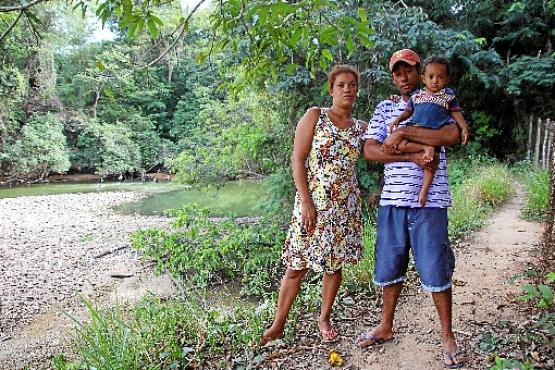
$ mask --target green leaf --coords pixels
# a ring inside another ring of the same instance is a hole
[[[157,25],[162,26],[164,25],[163,21],[161,19],[154,15],[152,15],[151,14],[150,19],[152,19]]]
[[[290,63],[285,66],[285,70],[287,74],[292,74],[299,66],[297,64],[293,63]]]
[[[355,49],[355,44],[353,40],[352,41],[352,37],[348,36],[345,40],[345,44],[347,49],[348,55],[351,55],[352,53]]]
[[[518,297],[518,299],[522,301],[526,301],[530,300],[539,296],[539,292],[535,286],[529,284],[525,284],[522,288],[522,290],[526,293]]]
[[[147,21],[147,25],[151,38],[156,38],[158,35],[158,30],[156,26],[156,25],[152,19],[153,18],[149,18]]]
[[[293,33],[289,39],[288,41],[288,45],[292,48],[296,48],[295,47],[299,41],[303,33],[303,29],[300,27],[296,27],[293,32]]]
[[[551,271],[553,272],[549,272],[546,277],[546,281],[550,283],[555,282],[555,271]]]
[[[368,23],[368,19],[366,14],[366,10],[363,8],[359,7],[357,12],[360,19],[363,23]]]
[[[197,63],[202,64],[204,64],[206,62],[207,58],[207,54],[202,52],[201,52],[196,56]]]
[[[100,71],[104,71],[105,70],[105,66],[101,60],[96,60],[95,64],[97,69]]]
[[[368,48],[373,48],[374,46],[374,42],[370,40],[367,36],[363,34],[359,34],[359,38],[361,42],[363,45],[364,46]]]
[[[337,29],[333,26],[328,26],[321,31],[319,37],[321,44],[336,45],[337,45]]]
[[[322,49],[322,53],[325,58],[327,58],[331,63],[333,60],[333,56],[330,50],[328,49]]]
[[[326,96],[325,95],[329,94],[329,83],[327,80],[323,85],[320,92],[322,96]]]

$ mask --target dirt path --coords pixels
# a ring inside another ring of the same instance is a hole
[[[460,283],[453,288],[454,314],[454,326],[459,341],[470,357],[466,368],[475,369],[489,368],[483,358],[472,358],[473,354],[479,353],[478,339],[475,335],[482,324],[498,322],[502,320],[518,321],[522,316],[517,305],[513,304],[507,299],[521,293],[519,284],[510,284],[509,279],[527,267],[527,263],[531,261],[531,253],[541,239],[542,224],[522,220],[519,216],[522,205],[522,193],[513,197],[497,212],[491,218],[489,224],[456,248],[457,260],[455,279]],[[397,318],[396,340],[383,346],[382,353],[375,348],[359,352],[354,359],[361,369],[373,370],[384,369],[443,369],[437,316],[429,295],[416,289],[410,289],[400,302]]]
[[[522,196],[520,190],[517,196],[511,198],[492,216],[485,227],[470,238],[456,246],[457,264],[455,273],[456,285],[453,289],[454,309],[454,327],[459,344],[467,353],[468,360],[465,369],[490,369],[487,360],[488,354],[480,352],[480,334],[484,326],[493,326],[503,320],[518,322],[526,317],[518,304],[512,303],[514,296],[520,294],[521,281],[511,285],[510,279],[528,267],[533,252],[541,240],[542,224],[521,220]],[[344,357],[345,363],[344,369],[359,370],[443,370],[443,360],[439,329],[439,321],[430,295],[411,282],[403,292],[398,305],[395,323],[395,339],[383,345],[361,350],[353,344],[354,338],[361,333],[370,331],[379,323],[380,303],[366,297],[354,296],[356,304],[348,303],[348,298],[340,297],[335,311],[336,322],[342,333],[342,340],[334,345],[317,343],[314,315],[296,328],[295,345],[280,345],[268,351],[277,359],[268,364],[267,368],[292,369],[331,369],[327,361],[330,350],[335,349]],[[358,304],[364,300],[368,302],[364,307]]]

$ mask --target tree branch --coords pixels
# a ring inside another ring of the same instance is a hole
[[[21,4],[17,6],[8,6],[0,7],[0,13],[5,12],[22,11],[27,9],[39,3],[45,1],[49,1],[47,0],[33,0],[28,3],[24,4]]]
[[[11,31],[15,26],[21,18],[24,13],[24,9],[19,10],[19,14],[17,16],[8,28],[4,31],[0,37],[0,43],[2,43],[4,39]]]
[[[176,38],[168,47],[165,51],[160,54],[157,58],[145,65],[136,68],[135,70],[140,70],[148,68],[163,59],[177,44],[181,38],[184,34],[188,24],[190,20],[193,15],[206,0],[200,0],[197,4],[192,10],[182,24],[182,28]]]

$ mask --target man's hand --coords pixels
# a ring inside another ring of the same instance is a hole
[[[397,148],[400,143],[403,139],[401,132],[402,132],[402,129],[396,129],[392,134],[387,137],[382,145],[382,149],[385,154],[391,155],[400,154],[399,150]]]

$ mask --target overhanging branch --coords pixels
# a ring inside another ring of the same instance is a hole
[[[41,2],[47,1],[49,0],[33,0],[25,4],[21,4],[12,6],[6,6],[0,7],[0,13],[5,12],[22,11],[27,9]]]
[[[181,29],[179,33],[175,39],[168,47],[165,51],[160,54],[157,58],[145,65],[136,68],[135,70],[140,70],[148,68],[157,63],[169,53],[177,44],[184,34],[187,28],[188,23],[193,15],[200,7],[206,0],[200,0],[192,10],[187,17],[182,23]]]
[[[2,34],[0,37],[0,43],[2,43],[4,39],[11,31],[15,26],[21,18],[24,13],[24,10],[22,9],[14,20],[10,25]]]

